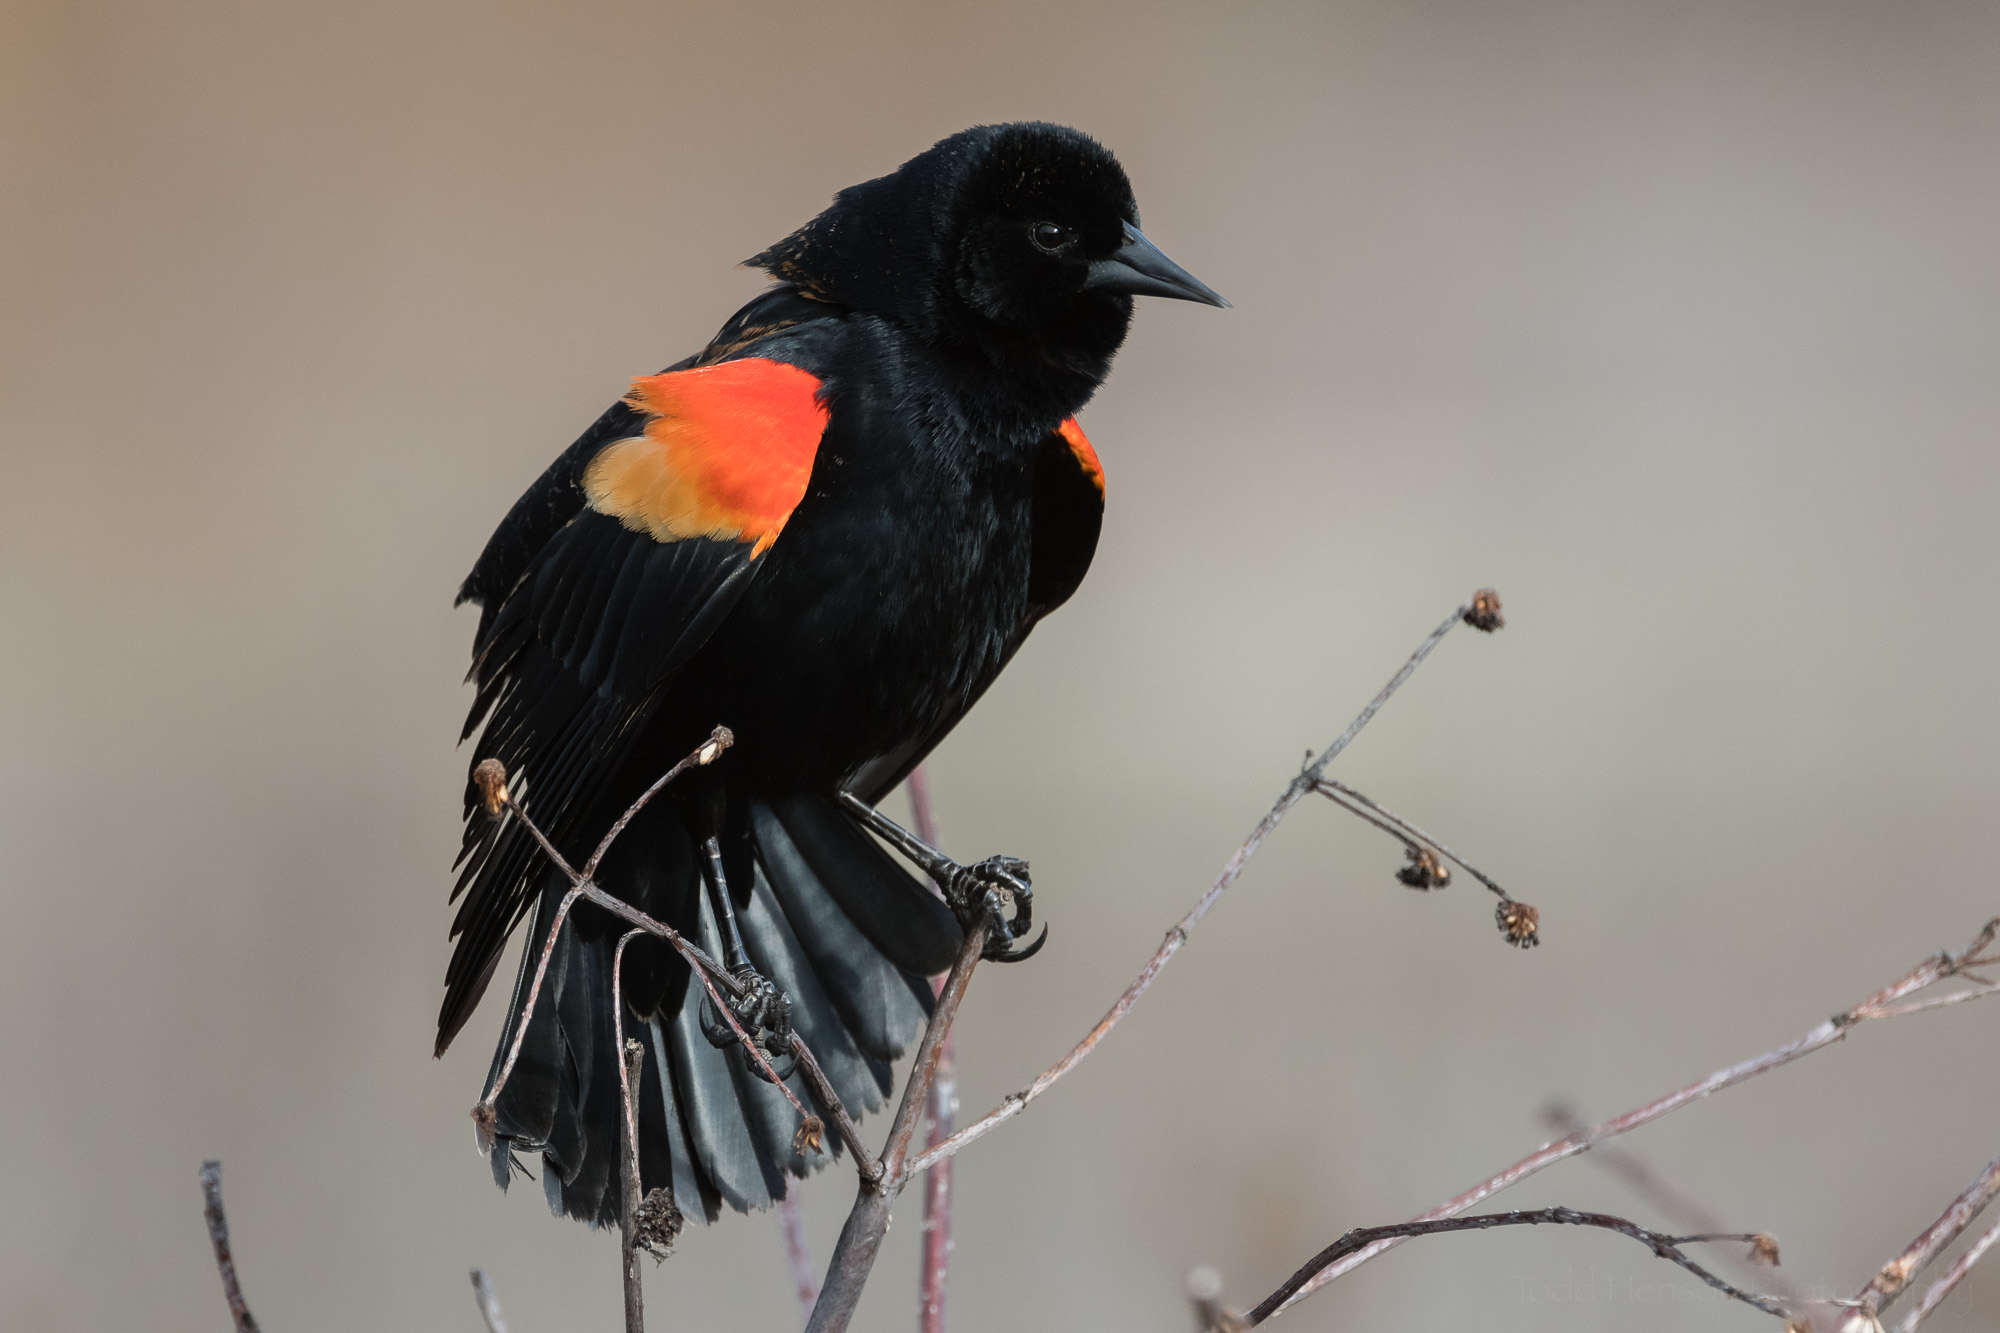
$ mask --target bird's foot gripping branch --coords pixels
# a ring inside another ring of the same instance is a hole
[[[1028,861],[999,854],[970,865],[959,864],[923,838],[907,830],[850,792],[842,791],[839,802],[855,821],[894,847],[931,878],[961,924],[967,931],[982,920],[989,927],[984,956],[987,961],[1020,962],[1036,954],[1046,941],[1047,931],[1017,951],[1011,947],[1027,935],[1033,923],[1033,894]],[[1007,917],[1004,908],[1011,904],[1013,915]]]

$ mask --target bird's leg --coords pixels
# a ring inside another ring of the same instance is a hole
[[[1032,928],[1033,893],[1027,861],[998,854],[967,867],[920,839],[847,790],[838,796],[845,811],[865,828],[883,838],[937,883],[952,911],[968,929],[988,913],[987,893],[997,890],[1013,900],[1013,915],[1010,920],[995,912],[990,938],[983,956],[992,961],[1020,962],[1038,952],[1047,937],[1046,925],[1041,935],[1021,950],[1010,952],[1011,946]]]
[[[749,959],[741,937],[727,883],[718,839],[711,835],[702,845],[702,873],[723,939],[724,963],[742,990],[728,1006],[753,1041],[774,1057],[774,1070],[780,1078],[788,1077],[794,1065],[790,1047],[789,997],[755,969]],[[705,997],[700,1018],[705,1037],[715,1046],[724,1050],[737,1045],[737,1037],[720,1015],[710,1013],[711,1003]],[[751,1061],[752,1072],[762,1077],[764,1071]]]
[[[704,841],[702,848],[702,874],[711,898],[711,904],[723,937],[724,962],[733,974],[752,970],[740,934],[728,888],[718,839],[711,836]]]

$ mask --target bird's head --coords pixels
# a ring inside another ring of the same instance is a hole
[[[1161,253],[1139,230],[1137,204],[1125,172],[1111,152],[1084,133],[1052,124],[1027,122],[976,127],[944,139],[888,175],[842,190],[828,210],[748,262],[827,300],[900,323],[928,341],[1022,368],[1023,363],[1100,382],[1130,322],[1133,295],[1155,295],[1225,306],[1228,302]]]

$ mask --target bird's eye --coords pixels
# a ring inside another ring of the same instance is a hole
[[[1034,224],[1032,231],[1033,242],[1042,250],[1053,253],[1062,249],[1074,239],[1074,234],[1071,229],[1056,223],[1045,221]]]

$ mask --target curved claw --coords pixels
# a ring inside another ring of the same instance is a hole
[[[777,1079],[769,1079],[759,1061],[749,1060],[751,1071],[767,1081],[783,1082],[796,1069],[796,1059],[786,1042],[790,1032],[790,1000],[755,972],[746,971],[737,975],[745,985],[745,994],[738,1004],[729,1006],[729,1011],[753,1041],[769,1055]],[[705,1040],[718,1049],[727,1050],[738,1047],[744,1039],[720,1011],[705,987],[696,1020]]]
[[[789,1079],[797,1068],[797,1056],[788,1050],[781,1056],[769,1057],[772,1073],[776,1075],[775,1079],[766,1074],[762,1063],[755,1061],[748,1061],[748,1067],[751,1073],[763,1081],[777,1083]]]
[[[698,1025],[704,1037],[712,1047],[725,1050],[738,1043],[734,1031],[716,1010],[713,1000],[704,993],[698,1013]]]
[[[1033,891],[1027,861],[998,854],[956,871],[951,886],[956,900],[954,909],[968,928],[983,916],[992,923],[992,935],[981,955],[985,960],[1022,961],[1040,949],[1042,939],[1020,951],[1011,951],[1013,944],[1032,928]],[[1012,919],[1008,918],[1000,905],[1002,892],[1012,899]]]
[[[1004,945],[1000,952],[985,955],[989,961],[1000,963],[1015,963],[1024,961],[1032,957],[1041,950],[1048,937],[1048,928],[1045,924],[1038,936],[1027,946],[1017,951],[1010,952]]]

